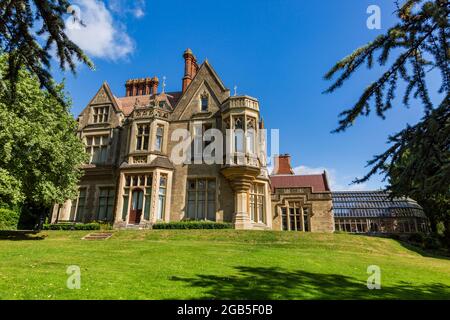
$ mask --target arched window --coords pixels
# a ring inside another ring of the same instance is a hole
[[[236,117],[234,120],[234,152],[244,152],[244,130],[243,121],[242,117]]]

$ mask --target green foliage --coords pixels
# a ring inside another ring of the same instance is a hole
[[[442,246],[442,245],[439,239],[436,235],[427,235],[424,240],[423,242],[423,246],[425,249],[434,250],[440,249]]]
[[[78,125],[69,111],[70,101],[65,95],[63,85],[59,84],[55,87],[60,98],[66,101],[64,105],[48,92],[40,89],[37,78],[25,70],[20,70],[17,86],[17,98],[14,104],[9,104],[9,93],[5,89],[8,85],[5,80],[0,82],[0,201],[11,206],[25,202],[30,206],[47,207],[56,202],[61,203],[67,199],[76,196],[77,183],[82,173],[79,165],[85,162],[86,156],[82,142],[75,134]],[[7,58],[4,54],[0,59],[0,75],[4,75],[7,68]]]
[[[422,244],[424,242],[425,238],[425,234],[419,232],[417,233],[413,233],[408,236],[408,241],[413,243]]]
[[[442,245],[438,235],[433,233],[429,234],[419,233],[412,233],[407,237],[407,241],[411,243],[424,249],[431,250],[436,250],[442,248]]]
[[[234,226],[230,223],[226,223],[206,221],[176,221],[178,222],[161,223],[157,223],[153,225],[153,229],[230,229]]]
[[[19,213],[17,210],[13,210],[5,208],[0,208],[0,230],[16,230],[19,220]]]
[[[100,230],[113,230],[113,225],[111,223],[103,222],[98,222],[100,226]]]
[[[56,48],[55,52],[60,64],[60,69],[65,70],[67,65],[74,74],[77,60],[83,62],[92,68],[93,64],[78,46],[67,37],[65,27],[64,17],[70,17],[67,11],[71,2],[67,0],[9,0],[0,2],[0,51],[9,54],[7,70],[2,75],[3,79],[8,79],[10,87],[9,94],[10,101],[14,101],[19,90],[16,86],[19,80],[20,71],[23,66],[30,72],[36,76],[36,80],[61,102],[64,102],[53,82],[49,71],[51,55],[49,50]],[[73,11],[73,19],[77,19]]]
[[[24,200],[24,196],[21,192],[21,181],[17,179],[13,176],[6,170],[0,167],[0,203],[7,204],[15,204],[19,203]],[[2,136],[2,134],[0,131],[0,141]]]
[[[373,68],[375,55],[379,54],[376,63],[385,71],[377,80],[369,84],[353,107],[341,113],[341,119],[335,132],[343,131],[352,126],[356,119],[363,115],[369,115],[374,108],[377,115],[384,118],[386,111],[393,107],[393,102],[399,92],[399,83],[406,84],[402,102],[408,107],[411,96],[420,100],[424,110],[424,117],[416,124],[406,128],[388,138],[389,148],[383,153],[375,156],[367,165],[372,169],[363,177],[354,181],[358,183],[364,182],[377,173],[383,173],[390,183],[388,188],[393,196],[409,196],[415,199],[423,206],[434,227],[439,220],[444,221],[447,242],[450,248],[450,121],[450,30],[449,22],[450,6],[449,0],[405,0],[396,12],[399,22],[368,44],[358,49],[340,61],[325,75],[325,79],[331,80],[337,74],[337,79],[325,92],[330,93],[342,86],[365,63],[369,69]],[[441,81],[437,97],[442,100],[435,104],[430,97],[427,82],[427,73],[432,70],[441,74]]]
[[[383,35],[378,36],[375,40],[356,50],[351,54],[335,64],[325,75],[325,79],[331,80],[336,74],[340,73],[336,80],[324,93],[330,93],[342,86],[358,68],[366,64],[370,70],[373,66],[375,53],[379,53],[377,61],[382,68],[392,59],[394,61],[378,80],[368,85],[353,108],[342,112],[342,119],[336,131],[342,131],[350,127],[359,115],[367,115],[371,112],[370,101],[374,100],[377,115],[384,118],[385,112],[392,107],[399,80],[403,80],[407,85],[403,98],[403,104],[408,105],[411,94],[421,99],[428,114],[433,108],[427,89],[425,75],[425,68],[435,68],[442,74],[442,83],[438,91],[444,94],[444,101],[448,100],[448,94],[450,86],[450,67],[448,63],[450,55],[449,42],[450,31],[448,18],[450,10],[450,3],[446,0],[406,0],[397,11],[397,16],[400,21],[392,27]],[[396,57],[392,58],[393,53],[397,53]]]
[[[80,223],[68,223],[48,224],[44,224],[42,230],[100,230],[102,226],[98,223],[93,222],[95,223],[84,223],[86,224]]]

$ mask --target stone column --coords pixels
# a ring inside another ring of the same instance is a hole
[[[248,194],[249,188],[237,187],[239,188],[233,188],[235,192],[235,212],[234,223],[236,229],[251,229],[251,223],[248,210],[249,205],[248,200]]]
[[[251,185],[260,172],[260,168],[254,168],[246,166],[230,166],[222,169],[222,173],[230,182],[232,188],[235,193],[235,204],[234,223],[235,229],[251,229],[252,225],[249,214],[249,204],[248,193]]]

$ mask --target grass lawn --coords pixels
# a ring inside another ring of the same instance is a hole
[[[149,230],[145,231],[115,231],[111,239],[91,241],[81,239],[89,231],[46,231],[34,236],[0,240],[0,299],[361,299],[450,299],[450,258],[429,257],[405,247],[395,240],[357,235],[223,230]],[[381,269],[382,289],[369,291],[366,286],[368,265],[378,265]],[[78,265],[81,270],[81,289],[72,291],[66,287],[66,268],[71,265]]]

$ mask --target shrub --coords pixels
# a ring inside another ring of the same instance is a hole
[[[57,224],[44,224],[42,229],[45,230],[100,230],[101,225],[98,223],[59,223]]]
[[[113,225],[111,223],[107,222],[98,222],[100,226],[100,230],[106,230],[104,231],[111,230],[113,229]]]
[[[176,222],[162,223],[157,223],[153,225],[153,229],[230,229],[234,226],[230,223],[227,223],[207,221],[180,221]]]
[[[440,249],[442,246],[439,240],[436,236],[432,235],[429,235],[425,237],[423,242],[423,246],[425,249],[429,249],[433,250]]]
[[[422,233],[413,233],[409,235],[407,241],[418,244],[422,244],[423,243],[425,239],[425,235]]]
[[[0,230],[16,230],[19,221],[20,213],[17,211],[5,208],[0,208]]]

